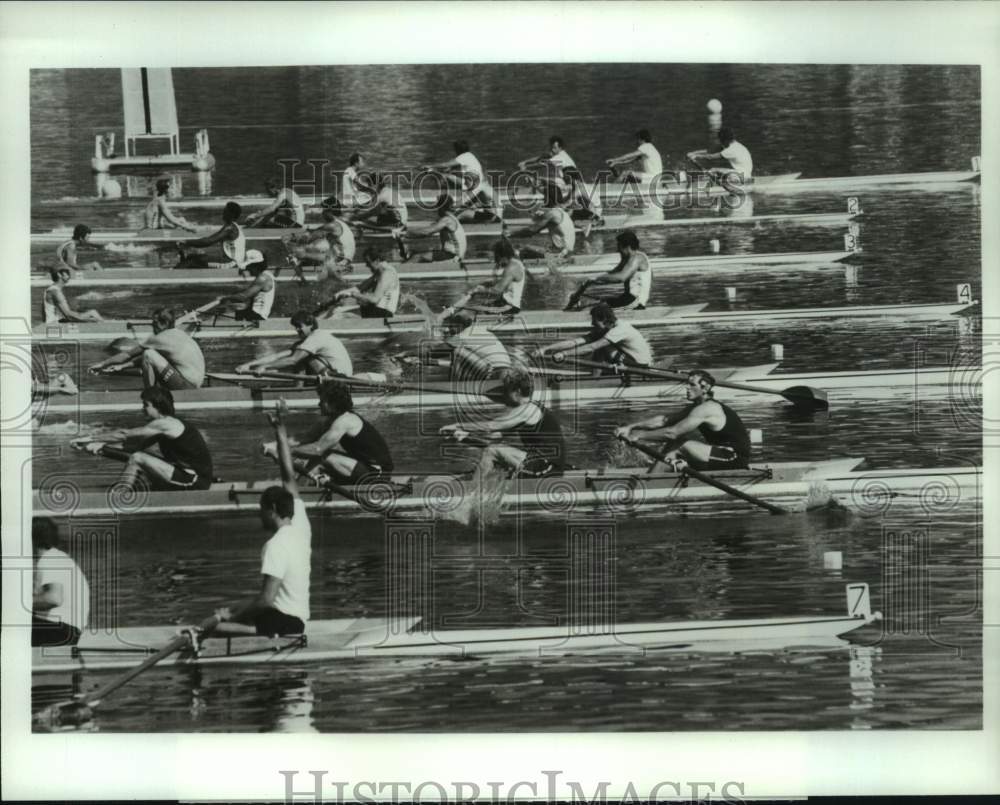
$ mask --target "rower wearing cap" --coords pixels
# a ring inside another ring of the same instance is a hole
[[[164,178],[156,180],[153,198],[144,209],[144,221],[146,229],[164,229],[173,228],[182,229],[193,233],[197,231],[196,227],[191,224],[181,217],[174,214],[167,203],[170,186],[170,180]]]
[[[277,283],[264,255],[259,250],[251,249],[246,252],[246,262],[245,269],[253,277],[253,281],[245,288],[236,294],[220,298],[220,305],[238,308],[233,317],[236,321],[259,322],[267,320],[272,310],[276,294]]]
[[[503,444],[490,444],[484,448],[482,458],[475,477],[480,477],[496,466],[504,467],[519,477],[539,478],[562,473],[566,467],[565,455],[566,447],[560,424],[554,413],[532,400],[532,376],[522,369],[509,369],[502,374],[499,395],[507,410],[497,418],[467,423],[456,423],[442,427],[439,433],[451,436],[460,442],[472,434],[496,440],[506,433],[517,435],[522,443],[520,448]]]
[[[570,213],[563,208],[558,189],[548,184],[544,189],[543,207],[532,214],[533,221],[532,225],[516,232],[512,233],[512,237],[530,237],[544,230],[548,231],[551,243],[555,251],[555,257],[566,258],[572,254],[575,247],[576,231],[574,222]],[[545,253],[529,248],[521,250],[526,257],[545,257]]]
[[[242,208],[235,202],[230,201],[226,203],[222,211],[222,226],[215,233],[199,239],[183,241],[177,241],[175,245],[180,256],[182,267],[205,267],[209,265],[201,260],[199,255],[189,253],[190,248],[199,249],[219,243],[229,264],[242,271],[246,263],[246,239],[242,229],[237,222],[242,214]]]
[[[662,160],[660,153],[653,144],[650,132],[646,129],[640,129],[635,135],[638,142],[637,148],[630,152],[607,160],[606,164],[614,170],[621,165],[636,163],[636,167],[626,171],[621,175],[622,181],[633,181],[648,187],[655,181],[659,181],[663,171]]]
[[[73,230],[72,237],[58,246],[56,250],[56,255],[58,262],[58,267],[66,268],[72,271],[101,270],[101,265],[96,262],[80,265],[77,261],[77,251],[81,248],[95,248],[89,242],[89,238],[92,232],[91,228],[84,224],[77,224]]]
[[[437,220],[427,225],[410,229],[406,235],[411,238],[428,237],[437,234],[440,240],[440,247],[419,257],[418,262],[456,261],[461,265],[467,252],[467,236],[462,224],[454,212],[454,200],[448,193],[439,195],[435,205]]]
[[[373,247],[365,252],[365,262],[372,275],[360,284],[337,292],[331,302],[322,307],[326,308],[348,299],[356,300],[357,306],[344,306],[339,309],[339,314],[349,313],[356,309],[360,318],[378,318],[389,319],[395,315],[399,303],[400,291],[399,277],[396,268],[386,260],[383,251]]]
[[[749,432],[735,411],[714,399],[713,390],[715,380],[708,371],[696,370],[689,373],[685,387],[689,405],[674,415],[659,415],[615,429],[615,437],[663,440],[671,443],[672,447],[662,460],[676,469],[682,468],[685,462],[698,469],[708,470],[727,469],[745,469],[749,465],[751,446]],[[697,434],[701,439],[689,438]]]
[[[205,361],[199,345],[190,335],[175,326],[175,315],[167,308],[159,308],[152,313],[153,335],[141,342],[126,342],[112,356],[89,367],[90,373],[118,372],[135,365],[140,366],[144,387],[161,386],[172,389],[198,388],[203,384],[205,377]]]
[[[534,354],[540,356],[549,353],[573,352],[578,353],[592,353],[596,361],[618,366],[631,367],[649,367],[653,360],[651,347],[643,335],[633,326],[627,322],[619,321],[614,310],[606,303],[602,302],[595,305],[590,311],[592,330],[584,337],[563,340],[535,350]]]
[[[305,225],[305,208],[301,197],[291,188],[282,186],[278,181],[272,179],[265,182],[265,191],[273,200],[266,208],[248,217],[245,224],[250,227],[282,228],[299,227]]]
[[[334,483],[356,485],[375,480],[394,471],[394,464],[386,441],[373,425],[354,411],[354,403],[348,386],[336,380],[322,382],[318,388],[320,411],[326,419],[319,437],[307,443],[290,440],[292,456],[306,464],[314,479],[322,473],[330,474]],[[273,455],[274,445],[264,445],[264,453]]]
[[[284,370],[321,376],[332,375],[350,376],[354,374],[351,358],[343,343],[328,330],[320,329],[315,315],[309,310],[297,310],[289,319],[299,338],[292,348],[273,355],[244,363],[236,367],[236,373],[261,373]]]
[[[639,239],[633,230],[627,230],[616,237],[616,244],[620,257],[618,264],[610,271],[583,283],[578,292],[590,286],[623,283],[623,292],[617,296],[603,301],[615,310],[643,310],[648,303],[651,291],[652,271],[647,255],[639,250]]]
[[[203,436],[195,426],[177,417],[171,392],[162,386],[143,389],[140,395],[143,411],[148,421],[145,425],[135,428],[93,434],[73,441],[89,452],[100,455],[106,448],[130,453],[126,466],[119,482],[129,489],[135,489],[141,475],[157,490],[203,490],[209,488],[213,480],[213,464],[211,455]],[[158,448],[159,455],[147,451],[152,447]]]
[[[500,222],[502,217],[496,202],[493,191],[480,161],[471,151],[468,142],[462,138],[453,143],[455,157],[448,161],[432,165],[422,166],[422,170],[441,172],[449,186],[462,192],[469,199],[461,206],[471,213],[471,219],[476,222]]]
[[[728,127],[721,127],[717,135],[721,148],[717,151],[711,153],[706,149],[689,152],[688,158],[700,165],[701,160],[720,160],[728,163],[727,167],[716,166],[707,169],[723,187],[734,190],[750,182],[753,174],[753,161],[750,151],[741,143],[736,140],[733,130]]]
[[[446,309],[442,315],[449,315],[458,310],[462,310],[503,315],[514,315],[521,311],[523,293],[527,276],[527,272],[512,244],[508,239],[504,238],[494,244],[493,253],[496,267],[501,273],[496,280],[478,285]]]
[[[261,552],[260,590],[253,598],[234,608],[223,607],[214,612],[220,623],[212,630],[214,635],[258,635],[266,637],[303,634],[310,618],[311,528],[305,505],[300,496],[289,447],[289,440],[280,410],[267,416],[276,434],[275,451],[281,469],[282,485],[269,487],[262,493],[259,504],[262,525],[270,535]]]
[[[101,321],[103,317],[94,309],[78,312],[69,303],[64,292],[66,285],[71,281],[72,271],[67,267],[53,268],[50,272],[52,284],[45,289],[42,296],[43,316],[43,323],[50,324],[69,322],[80,322]]]

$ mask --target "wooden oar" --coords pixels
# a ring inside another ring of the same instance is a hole
[[[73,701],[54,704],[35,715],[34,721],[54,726],[76,726],[92,720],[94,709],[109,695],[166,658],[191,644],[190,633],[183,633],[170,640],[164,647],[141,663],[97,690],[85,700],[81,697]],[[211,631],[217,626],[221,619],[214,615],[200,623],[195,629],[200,632]]]
[[[762,508],[774,514],[788,514],[788,510],[742,491],[688,465],[683,468],[682,472],[708,485],[716,488],[732,496]],[[625,444],[638,450],[658,462],[663,461],[668,451],[658,451],[626,437],[620,435],[619,439]]]
[[[716,386],[763,394],[773,394],[781,396],[793,405],[814,410],[827,410],[829,406],[826,390],[804,385],[788,387],[780,390],[753,385],[723,381],[716,381]],[[684,383],[687,379],[686,373],[651,367],[641,367],[619,366],[580,359],[573,359],[578,366],[595,369],[610,370],[655,378],[662,378]]]
[[[183,314],[175,320],[175,324],[185,323],[195,318],[199,315],[207,312],[217,307],[221,304],[223,297],[219,297],[209,302]]]

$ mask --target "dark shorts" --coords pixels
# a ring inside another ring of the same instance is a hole
[[[490,313],[507,314],[512,315],[520,313],[521,309],[512,305],[500,296],[493,296],[474,303],[478,306],[491,308]]]
[[[393,317],[393,313],[375,305],[362,305],[359,309],[361,318],[377,318],[388,319]]]
[[[256,312],[251,309],[253,308],[245,308],[235,312],[234,319],[238,321],[260,322],[265,320]]]
[[[610,298],[606,300],[607,304],[614,309],[627,307],[635,302],[635,297],[628,293],[623,293],[615,297]],[[640,305],[632,309],[639,310],[645,309],[644,305]]]
[[[518,477],[533,478],[542,478],[564,473],[564,467],[560,464],[545,456],[529,456],[522,464],[517,473]]]
[[[32,638],[31,643],[32,647],[53,646],[74,646],[78,643],[81,633],[79,629],[66,623],[49,621],[33,615],[32,624]]]
[[[749,458],[745,456],[740,456],[733,447],[726,445],[715,445],[711,447],[710,459],[705,468],[710,470],[729,469],[744,469],[748,467],[749,463]]]
[[[260,612],[254,617],[253,624],[258,635],[268,637],[286,635],[299,635],[304,633],[305,625],[302,620],[297,617],[289,615],[273,608],[269,608]]]
[[[173,474],[169,480],[162,482],[157,485],[168,490],[204,490],[210,488],[211,484],[211,478],[201,476],[192,469],[175,465]]]

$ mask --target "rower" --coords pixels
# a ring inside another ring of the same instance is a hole
[[[144,220],[146,229],[159,229],[176,228],[185,230],[193,233],[197,231],[196,227],[172,212],[167,202],[171,180],[163,178],[156,181],[153,198],[144,209]]]
[[[567,202],[571,201],[571,186],[572,178],[580,175],[575,162],[565,149],[564,139],[559,136],[552,136],[549,140],[549,148],[547,152],[520,162],[517,167],[523,172],[531,168],[545,168],[544,175],[540,178],[543,182],[555,185]]]
[[[167,308],[159,308],[153,312],[152,319],[153,334],[143,342],[126,345],[110,357],[89,367],[90,373],[118,372],[137,364],[141,367],[141,373],[144,387],[161,386],[171,389],[187,389],[201,387],[205,378],[205,360],[199,345],[190,335],[175,326],[175,315]]]
[[[581,175],[571,172],[568,176],[570,184],[569,200],[570,214],[573,221],[581,223],[583,238],[589,237],[592,227],[605,225],[599,182],[589,184],[584,181]]]
[[[469,198],[461,208],[472,213],[471,220],[486,223],[501,222],[502,216],[494,196],[493,190],[477,157],[470,151],[468,142],[461,138],[453,143],[455,157],[451,160],[438,164],[422,166],[421,170],[433,171],[442,173],[448,185]]]
[[[245,270],[253,277],[253,281],[245,288],[236,294],[220,298],[220,306],[239,307],[233,316],[236,321],[259,322],[267,320],[272,310],[276,294],[277,282],[263,254],[258,249],[247,250]]]
[[[392,472],[394,467],[387,443],[375,427],[355,412],[351,393],[347,385],[333,379],[321,384],[318,389],[321,412],[326,419],[322,434],[312,442],[300,443],[290,440],[292,457],[306,460],[314,479],[322,473],[332,474],[332,481],[341,484],[355,485],[376,480]],[[273,446],[265,445],[265,454],[273,454]]]
[[[200,249],[219,243],[229,264],[243,271],[246,261],[246,239],[241,227],[237,223],[242,213],[242,208],[235,202],[230,201],[226,203],[222,211],[222,226],[215,233],[199,239],[183,241],[177,241],[175,245],[181,258],[178,267],[184,268],[188,267],[199,268],[209,267],[199,255],[187,253],[190,248]]]
[[[585,353],[593,353],[594,359],[603,363],[623,367],[649,367],[653,360],[651,347],[645,337],[633,326],[627,322],[618,320],[614,310],[605,301],[595,305],[590,312],[592,328],[587,336],[560,341],[534,350],[533,355],[540,356],[549,353],[555,353],[557,357],[562,352]]]
[[[299,338],[292,348],[273,355],[244,363],[236,367],[236,372],[257,374],[284,370],[321,376],[337,375],[350,377],[354,373],[351,358],[343,343],[329,331],[320,329],[315,315],[307,310],[298,310],[289,319]]]
[[[450,379],[454,382],[468,382],[499,377],[505,371],[511,368],[511,358],[506,348],[496,335],[484,327],[477,327],[472,317],[458,312],[445,317],[441,323],[444,337],[440,344],[422,345],[424,361],[434,366],[450,367]],[[420,362],[420,358],[403,357],[406,362]]]
[[[690,403],[674,416],[659,415],[615,429],[615,437],[667,440],[672,446],[662,460],[676,470],[682,469],[686,462],[698,469],[708,470],[725,469],[746,469],[749,464],[751,447],[749,432],[737,414],[726,405],[715,400],[713,394],[714,378],[708,371],[696,370],[687,374],[686,395]],[[698,433],[701,440],[688,438]]]
[[[305,224],[305,208],[301,197],[291,188],[285,187],[275,180],[271,179],[265,183],[265,193],[274,200],[266,208],[248,217],[245,223],[247,227],[279,228],[300,227]]]
[[[728,163],[728,167],[717,166],[708,168],[708,172],[726,189],[735,190],[751,181],[753,173],[753,161],[749,150],[742,144],[736,140],[732,128],[722,127],[717,134],[721,149],[710,154],[706,149],[689,152],[686,156],[701,167],[701,160],[723,160]]]
[[[520,369],[510,369],[502,374],[500,392],[501,400],[508,410],[495,419],[447,425],[440,429],[441,434],[450,435],[460,442],[472,434],[478,434],[487,438],[498,439],[506,432],[518,435],[523,448],[502,444],[491,444],[485,447],[474,478],[480,478],[497,466],[504,467],[517,477],[539,478],[562,473],[565,469],[565,442],[558,419],[552,412],[530,399],[532,391],[532,379],[529,373]]]
[[[364,171],[366,162],[362,154],[355,152],[350,155],[348,167],[343,171],[341,183],[341,204],[354,204],[359,197],[363,201],[368,200],[378,192],[371,182],[370,174]]]
[[[144,388],[140,395],[143,411],[149,422],[140,427],[95,434],[73,440],[86,450],[96,455],[102,453],[106,447],[131,452],[119,482],[127,489],[135,489],[140,475],[144,476],[156,490],[204,490],[209,488],[213,480],[213,461],[204,438],[195,426],[175,416],[174,398],[168,388],[161,387]],[[154,446],[159,448],[159,456],[146,450]]]
[[[70,305],[63,290],[71,280],[72,272],[68,267],[53,268],[50,272],[52,284],[45,289],[42,299],[43,305],[43,320],[45,324],[51,324],[69,322],[87,322],[102,321],[102,316],[94,309],[78,312]]]
[[[576,235],[575,225],[571,215],[563,208],[559,192],[553,185],[545,185],[543,192],[543,207],[532,214],[533,221],[532,225],[512,233],[511,237],[530,237],[544,230],[548,231],[550,240],[558,258],[568,258],[574,250]],[[527,257],[546,258],[545,252],[527,247],[521,251]]]
[[[372,247],[365,252],[365,262],[372,275],[360,284],[337,292],[331,301],[320,309],[331,307],[344,300],[354,298],[358,304],[337,308],[333,315],[343,315],[357,310],[360,318],[376,318],[391,319],[395,314],[399,303],[400,289],[399,277],[396,268],[385,260],[385,256],[379,249]]]
[[[321,215],[324,222],[290,238],[292,258],[297,265],[331,266],[339,270],[351,270],[351,261],[355,258],[356,246],[354,233],[342,217],[343,211],[339,201],[333,200],[324,205]]]
[[[365,203],[363,208],[359,208],[352,212],[349,219],[352,223],[365,224],[372,226],[389,228],[400,234],[405,231],[408,221],[408,211],[400,193],[394,186],[392,174],[382,174],[375,177],[377,192],[373,199]]]
[[[288,436],[280,412],[267,415],[276,433],[276,452],[281,470],[282,485],[266,488],[260,498],[261,523],[270,535],[261,552],[261,589],[255,597],[235,608],[223,607],[214,612],[220,620],[211,635],[258,635],[266,637],[303,634],[310,615],[311,528],[304,502],[300,497],[290,452]]]
[[[445,193],[440,195],[435,204],[435,211],[438,217],[436,221],[428,225],[414,228],[407,232],[407,238],[429,237],[438,234],[440,241],[439,248],[421,255],[417,258],[417,262],[457,261],[462,267],[467,248],[467,236],[461,222],[454,212],[454,199],[449,194]]]
[[[442,313],[443,317],[460,310],[502,315],[514,315],[520,313],[527,272],[509,239],[503,238],[493,245],[493,254],[496,266],[501,275],[494,281],[478,285],[460,298]]]
[[[646,129],[641,129],[635,134],[638,144],[635,150],[607,160],[606,164],[616,173],[617,166],[638,162],[637,167],[624,172],[621,176],[622,180],[628,182],[636,182],[648,188],[652,186],[654,181],[659,181],[663,171],[661,155],[652,142],[650,132]]]
[[[49,517],[33,517],[32,522],[32,544],[34,563],[31,647],[75,646],[88,622],[90,605],[90,592],[87,578],[74,560],[62,550],[58,527]]]
[[[582,291],[590,286],[623,283],[623,290],[620,295],[604,300],[613,310],[644,310],[649,300],[652,280],[652,272],[647,255],[639,250],[639,239],[633,230],[627,230],[616,236],[616,246],[620,256],[619,262],[612,270],[595,278],[586,281],[574,292],[573,297],[583,296]]]
[[[82,248],[92,248],[89,239],[92,231],[89,226],[82,224],[77,224],[74,228],[71,239],[64,242],[57,247],[56,254],[59,267],[67,268],[73,271],[100,270],[101,266],[97,261],[83,265],[79,265],[77,261],[77,249]]]

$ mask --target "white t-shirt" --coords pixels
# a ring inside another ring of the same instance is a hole
[[[554,155],[549,155],[548,160],[552,163],[558,166],[561,170],[565,170],[567,168],[575,168],[576,164],[572,157],[564,150],[562,150]]]
[[[463,174],[477,176],[479,183],[483,183],[485,180],[483,169],[480,162],[469,150],[456,156],[454,159],[459,165]]]
[[[640,161],[640,168],[641,172],[651,177],[662,173],[663,172],[661,155],[652,143],[644,142],[638,146],[637,150],[643,155]]]
[[[342,342],[329,331],[318,329],[308,335],[296,348],[322,359],[334,370],[348,376],[353,375],[353,366],[350,356]]]
[[[34,580],[35,591],[39,593],[46,584],[62,584],[63,604],[43,612],[39,611],[35,613],[38,618],[54,622],[62,622],[82,630],[87,626],[90,606],[90,592],[87,580],[72,558],[62,551],[51,547],[40,555],[36,561]]]
[[[310,616],[309,598],[310,590],[311,546],[311,527],[303,500],[296,498],[294,504],[294,513],[291,523],[278,529],[263,547],[261,573],[280,579],[280,585],[274,601],[274,607],[285,614],[297,617],[306,623]]]
[[[636,364],[647,365],[652,364],[652,356],[651,349],[647,341],[635,327],[625,321],[619,321],[603,336],[622,352],[629,356]]]
[[[742,175],[744,179],[748,179],[752,177],[753,167],[753,161],[749,150],[739,142],[734,140],[729,146],[720,152],[723,157],[729,161],[733,170]]]

